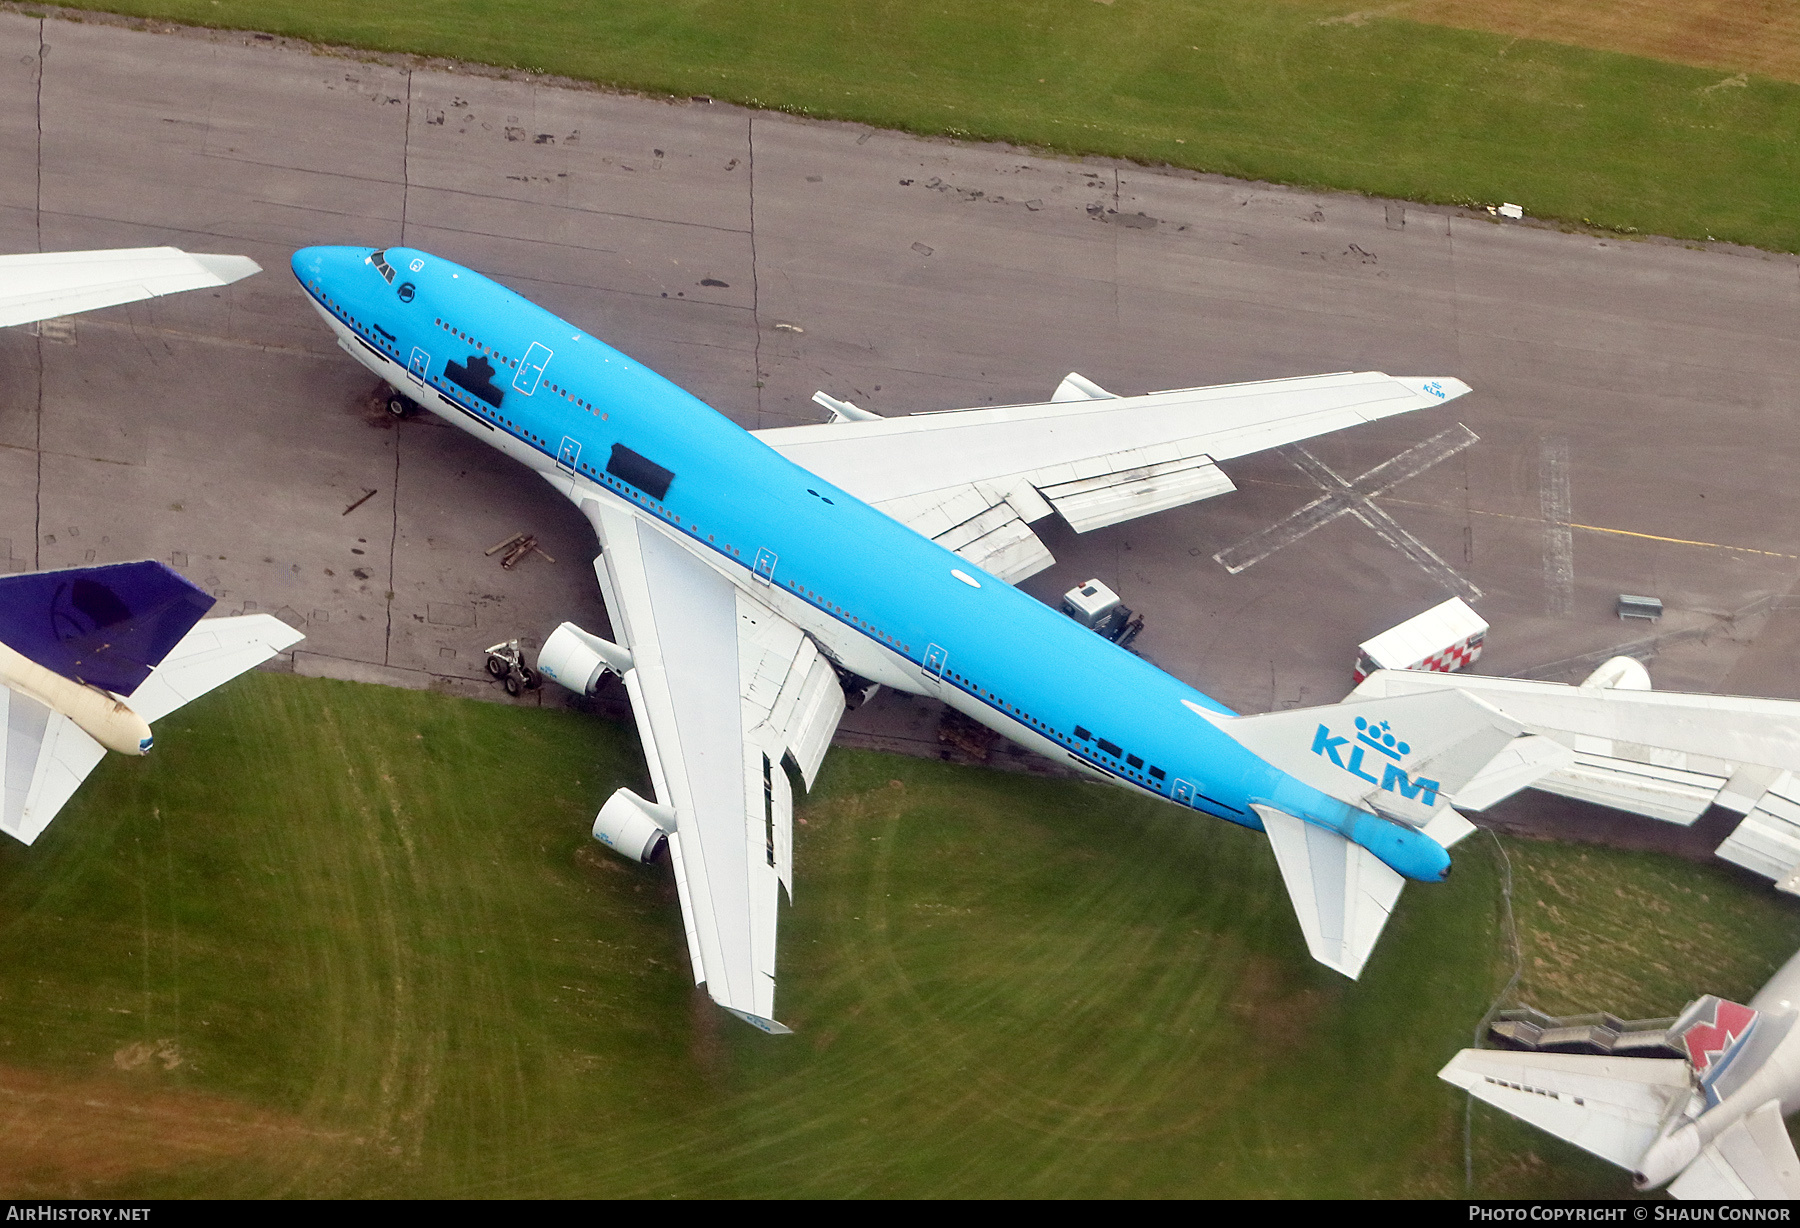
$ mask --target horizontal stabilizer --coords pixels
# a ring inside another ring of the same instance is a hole
[[[1552,772],[1568,768],[1576,762],[1575,752],[1551,738],[1541,735],[1528,735],[1511,741],[1466,785],[1455,793],[1457,804],[1469,809],[1482,810],[1541,780]]]
[[[1459,691],[1441,691],[1240,717],[1225,717],[1188,705],[1268,764],[1341,801],[1422,827],[1521,732],[1521,726],[1487,703]]]
[[[130,695],[215,603],[212,597],[159,561],[135,562],[0,576],[0,642],[55,673],[122,695]]]
[[[1261,804],[1252,808],[1262,820],[1312,957],[1353,980],[1358,978],[1396,903],[1405,879],[1366,849],[1338,834]]]
[[[33,698],[0,685],[0,830],[27,845],[35,840],[106,753],[101,745],[62,713],[54,711]]]
[[[151,723],[302,641],[306,636],[270,614],[252,614],[204,620],[194,626],[151,673],[149,678],[128,696],[129,705],[146,721]]]
[[[1800,1200],[1800,1160],[1782,1119],[1780,1101],[1772,1099],[1730,1126],[1713,1139],[1667,1189],[1673,1197],[1686,1200]]]
[[[1438,1076],[1512,1115],[1622,1167],[1633,1169],[1654,1141],[1670,1108],[1691,1094],[1690,1067],[1684,1060],[1464,1049],[1441,1070]]]
[[[16,325],[193,289],[225,286],[261,270],[248,256],[193,254],[168,247],[152,248],[0,255],[0,326]]]

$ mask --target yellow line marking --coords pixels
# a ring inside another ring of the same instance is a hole
[[[1569,528],[1603,534],[1629,537],[1672,544],[1724,550],[1740,553],[1789,560],[1800,560],[1800,554],[1786,553],[1730,544],[1678,538],[1594,525],[1571,523]],[[1440,503],[1430,503],[1383,495],[1375,496],[1385,502],[1449,513],[1455,515],[1465,511]],[[1470,514],[1534,524],[1545,524],[1543,518],[1477,509],[1465,509]],[[1280,486],[1295,489],[1306,489],[1295,484],[1272,482],[1258,482],[1249,484]]]

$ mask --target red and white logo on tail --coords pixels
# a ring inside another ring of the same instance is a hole
[[[1690,1004],[1670,1030],[1669,1037],[1681,1045],[1711,1103],[1716,1103],[1723,1090],[1715,1086],[1750,1034],[1759,1016],[1757,1010],[1713,995],[1707,995]]]

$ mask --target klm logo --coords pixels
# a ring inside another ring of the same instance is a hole
[[[1328,759],[1335,765],[1382,789],[1398,793],[1405,799],[1418,801],[1428,807],[1437,805],[1440,782],[1410,776],[1398,763],[1411,751],[1410,745],[1394,736],[1385,720],[1376,726],[1359,715],[1355,721],[1357,732],[1353,738],[1333,736],[1326,725],[1319,724],[1312,746],[1312,753]],[[1365,758],[1369,750],[1385,757],[1385,761]],[[1380,778],[1370,773],[1377,765],[1383,770]]]

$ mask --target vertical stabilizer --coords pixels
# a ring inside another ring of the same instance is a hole
[[[1737,1069],[1737,1062],[1761,1017],[1759,1011],[1714,995],[1706,995],[1689,1005],[1669,1030],[1670,1040],[1684,1050],[1710,1106],[1715,1105],[1739,1085],[1750,1071]]]

